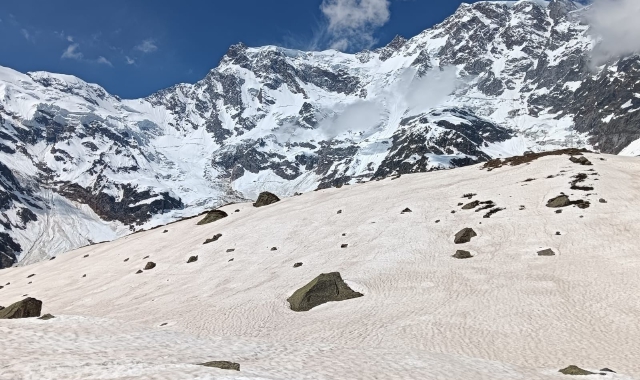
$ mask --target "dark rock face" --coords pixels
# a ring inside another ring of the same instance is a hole
[[[0,319],[13,319],[24,318],[39,317],[41,314],[42,305],[42,301],[29,297],[15,303],[1,310],[0,311]]]
[[[211,238],[210,239],[206,239],[204,243],[202,244],[210,244],[208,243],[214,242],[218,240],[222,237],[222,234],[218,233]]]
[[[144,270],[150,270],[156,267],[156,264],[153,262],[149,262],[145,265]]]
[[[451,257],[458,259],[468,259],[473,257],[470,252],[462,250],[457,250],[455,254]]]
[[[291,309],[298,312],[303,311],[307,311],[319,305],[329,302],[342,301],[363,296],[363,294],[354,291],[348,287],[338,272],[331,272],[333,273],[322,274],[317,277],[307,284],[293,293],[288,299]]]
[[[480,205],[480,201],[476,201],[478,200],[468,203],[461,208],[464,210],[468,210],[473,209]]]
[[[275,195],[269,192],[261,192],[259,196],[255,203],[253,203],[254,208],[255,207],[261,207],[269,205],[280,201],[280,199]]]
[[[588,166],[592,165],[592,164],[586,157],[582,156],[578,157],[570,157],[570,161],[578,164]]]
[[[228,361],[210,361],[212,362],[207,362],[199,364],[199,365],[207,367],[217,368],[225,370],[229,370],[240,371],[240,364]]]
[[[546,249],[537,252],[538,256],[555,256],[555,252],[551,249]]]
[[[187,262],[188,263],[192,263],[197,261],[198,260],[198,256],[196,255],[194,256],[190,256]]]
[[[403,214],[406,213],[410,213],[413,211],[409,208],[405,208],[401,213]]]
[[[211,223],[224,218],[228,216],[229,215],[225,212],[221,210],[213,210],[209,212],[208,212],[204,219],[203,219],[196,224],[199,225],[203,225]]]
[[[455,235],[454,242],[456,244],[462,244],[470,242],[472,238],[477,236],[476,232],[471,228],[464,228]]]
[[[548,201],[546,206],[552,208],[568,207],[571,203],[569,197],[565,195],[560,195],[560,196],[553,198]]]
[[[566,375],[591,375],[595,374],[595,373],[582,369],[574,365],[571,365],[563,369],[560,369],[559,372]]]

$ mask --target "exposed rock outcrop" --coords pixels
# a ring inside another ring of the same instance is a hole
[[[227,213],[221,210],[212,210],[206,214],[205,218],[204,218],[196,224],[199,225],[203,225],[211,223],[229,216],[228,215]]]
[[[323,273],[304,286],[293,293],[287,300],[292,310],[297,312],[310,310],[319,305],[329,302],[342,301],[363,296],[363,294],[352,290],[343,280],[339,272],[333,272],[331,273]]]
[[[11,305],[0,310],[0,319],[14,319],[35,317],[39,317],[41,314],[42,305],[42,301],[38,300],[34,298],[28,297]]]
[[[269,205],[280,201],[280,199],[275,195],[269,192],[262,192],[258,197],[258,198],[255,203],[253,203],[254,208],[255,207],[261,207]]]
[[[471,228],[464,228],[455,235],[454,242],[456,244],[462,244],[470,242],[471,238],[476,237],[477,235],[475,231]]]

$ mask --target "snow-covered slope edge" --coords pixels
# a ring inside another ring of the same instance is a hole
[[[544,157],[527,164],[482,171],[480,165],[448,171],[419,174],[303,194],[259,209],[248,203],[225,206],[228,218],[200,227],[196,218],[61,255],[57,259],[1,271],[0,303],[4,306],[28,296],[44,301],[44,312],[57,316],[51,320],[0,321],[4,355],[0,355],[0,372],[10,378],[92,378],[409,379],[563,379],[557,371],[571,364],[596,372],[605,366],[616,371],[593,379],[640,379],[640,363],[635,355],[640,348],[640,295],[630,290],[640,287],[636,243],[640,217],[635,210],[640,202],[639,159],[586,153],[593,166],[574,164],[566,155]],[[350,286],[365,295],[361,298],[326,304],[303,313],[291,312],[286,301],[293,291],[321,273],[339,271]],[[563,192],[572,200],[590,201],[590,208],[565,207],[560,214],[545,204]],[[210,360],[230,360],[241,364],[241,373],[225,372],[193,365]],[[459,203],[491,200],[501,210],[484,219],[487,211],[463,210]],[[454,245],[454,234],[468,226],[478,234],[467,244]],[[473,258],[460,261],[451,257],[459,249],[471,251]],[[579,185],[592,190],[571,190],[571,183],[581,173],[587,176]],[[155,269],[136,274],[149,260],[157,263]],[[542,249],[552,249],[557,256],[537,256]],[[203,246],[204,240],[221,233],[220,240]],[[198,261],[186,264],[191,255],[198,255]]]
[[[351,55],[334,51],[304,52],[274,47],[249,48],[241,44],[232,46],[216,68],[198,83],[177,85],[140,100],[123,100],[71,76],[40,72],[25,74],[0,68],[0,255],[0,268],[21,260],[27,264],[66,250],[116,237],[195,214],[218,205],[254,198],[263,189],[285,196],[321,188],[361,182],[396,174],[460,167],[497,157],[569,146],[584,147],[611,153],[637,154],[640,73],[636,56],[615,61],[594,71],[589,64],[589,53],[594,44],[579,18],[580,9],[568,0],[534,1],[464,3],[457,12],[442,23],[410,39],[397,38],[384,48]]]

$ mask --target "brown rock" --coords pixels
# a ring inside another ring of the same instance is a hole
[[[15,303],[1,310],[0,311],[0,319],[14,319],[35,317],[39,317],[41,313],[42,302],[34,298],[29,297]]]

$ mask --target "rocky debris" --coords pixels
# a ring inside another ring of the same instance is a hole
[[[0,307],[0,311],[4,309],[6,308],[2,306],[0,306]]]
[[[468,210],[473,209],[480,205],[480,201],[477,200],[472,202],[465,204],[467,205],[462,206],[463,211],[464,210]]]
[[[50,258],[50,261],[55,259],[57,257],[55,256],[54,256]]]
[[[296,262],[298,263],[294,263],[293,267],[296,268],[297,268],[303,265],[303,263],[301,262]]]
[[[578,186],[578,184],[583,182],[588,178],[586,174],[582,173],[580,173],[575,176],[572,177],[574,180],[570,182],[571,187],[569,187],[573,190],[587,191],[591,191],[595,189],[594,188],[589,186]]]
[[[406,209],[402,210],[401,214],[407,213],[411,213],[413,211],[409,208],[404,208]]]
[[[293,293],[287,300],[292,310],[298,312],[310,310],[319,305],[329,302],[342,301],[363,296],[363,294],[353,291],[343,280],[339,272],[333,272],[331,273],[325,273],[321,274],[304,286]]]
[[[457,204],[457,206],[461,206],[465,204],[461,202]]]
[[[455,214],[456,212],[457,211],[453,210],[452,209],[451,214]]]
[[[124,262],[128,262],[129,260],[129,258],[126,258],[124,261]]]
[[[209,243],[217,241],[221,236],[222,238],[222,234],[218,233],[211,238],[210,239],[206,239],[203,245],[205,244],[209,244]]]
[[[462,198],[472,199],[473,197],[477,195],[478,194],[472,193],[467,193],[463,195]]]
[[[337,214],[341,214],[342,212],[342,210],[338,210],[337,213]]]
[[[546,206],[552,208],[566,207],[570,205],[572,203],[571,202],[568,196],[564,195],[561,195],[551,199],[548,201]]]
[[[576,163],[581,165],[585,165],[588,166],[593,164],[585,157],[583,156],[577,157],[579,158],[571,156],[570,159],[571,162]]]
[[[473,257],[469,251],[461,250],[457,250],[455,254],[451,257],[458,259],[468,259]]]
[[[573,156],[580,155],[589,151],[585,149],[568,148],[560,150],[536,153],[527,153],[521,156],[516,156],[503,159],[496,159],[490,160],[483,165],[483,169],[493,170],[501,167],[505,165],[515,166],[529,163],[542,157],[554,155],[569,155]]]
[[[560,236],[562,234],[558,231],[556,231],[555,235],[558,236]]]
[[[227,249],[226,252],[228,253],[233,252],[236,250],[234,249]]]
[[[54,318],[56,317],[51,314],[48,313],[44,315],[38,318],[38,319],[43,320],[49,320]]]
[[[196,224],[199,225],[203,225],[211,223],[224,218],[228,216],[229,215],[225,212],[221,210],[211,210],[213,211],[209,211],[203,219]]]
[[[347,248],[348,246],[348,244],[341,244],[341,248]]]
[[[163,233],[168,233],[168,230],[164,230]]]
[[[167,323],[163,323],[159,325],[161,326],[159,327],[163,327],[169,324]]]
[[[85,258],[89,257],[89,254],[87,254],[82,257]]]
[[[86,274],[83,274],[82,278],[86,278]]]
[[[234,258],[232,258],[227,261],[230,262],[234,261]]]
[[[192,263],[197,261],[198,260],[198,256],[196,255],[194,256],[190,256],[187,262],[188,263]]]
[[[41,314],[42,305],[42,301],[29,297],[15,303],[1,310],[0,311],[0,319],[13,319],[24,318],[39,317]]]
[[[150,270],[156,267],[156,264],[153,262],[148,262],[143,269],[146,270]]]
[[[26,277],[29,278],[36,276],[35,275],[35,274],[31,274]]]
[[[435,223],[440,223],[440,220],[436,220]]]
[[[607,203],[607,201],[605,199],[601,198],[599,199],[599,203]]]
[[[263,192],[259,194],[258,198],[255,203],[253,203],[254,208],[255,207],[261,207],[269,205],[280,201],[280,199],[275,195],[269,192]]]
[[[555,253],[552,249],[545,249],[537,252],[538,256],[553,256],[557,255]]]
[[[238,213],[240,212],[240,209],[237,209],[233,212]]]
[[[470,242],[471,238],[476,237],[477,235],[475,231],[471,228],[465,228],[455,234],[454,243],[457,244],[463,244],[469,242]]]
[[[269,250],[273,251],[277,251],[278,250],[277,247],[273,247]]]
[[[529,182],[535,181],[535,178],[527,178],[527,179],[522,182],[528,183]]]
[[[208,362],[199,364],[199,365],[207,367],[217,368],[225,370],[229,370],[240,371],[240,364],[228,361],[210,361],[212,362]]]
[[[148,256],[143,257],[143,260],[148,258],[151,256],[146,255]]]
[[[595,373],[582,369],[574,365],[571,365],[563,369],[560,369],[559,372],[566,375],[591,375],[595,374]]]
[[[611,369],[610,369],[606,367],[601,369],[600,368],[600,372],[604,372],[617,373]]]
[[[552,208],[557,208],[566,207],[571,205],[575,205],[579,208],[584,209],[588,208],[590,206],[590,202],[582,200],[571,201],[568,196],[563,194],[549,200],[546,206]]]
[[[506,209],[504,208],[497,207],[493,208],[487,213],[482,217],[484,218],[489,218],[496,213],[502,211]]]
[[[557,210],[554,212],[558,214],[562,213],[562,210]]]
[[[144,272],[142,270],[138,270],[136,273],[136,274],[140,274]]]
[[[527,208],[523,205],[520,205],[519,208],[520,211],[522,211],[526,209]]]
[[[475,212],[479,212],[490,209],[496,206],[496,204],[492,201],[491,200],[487,201],[479,202],[479,204],[484,205],[475,210]]]

